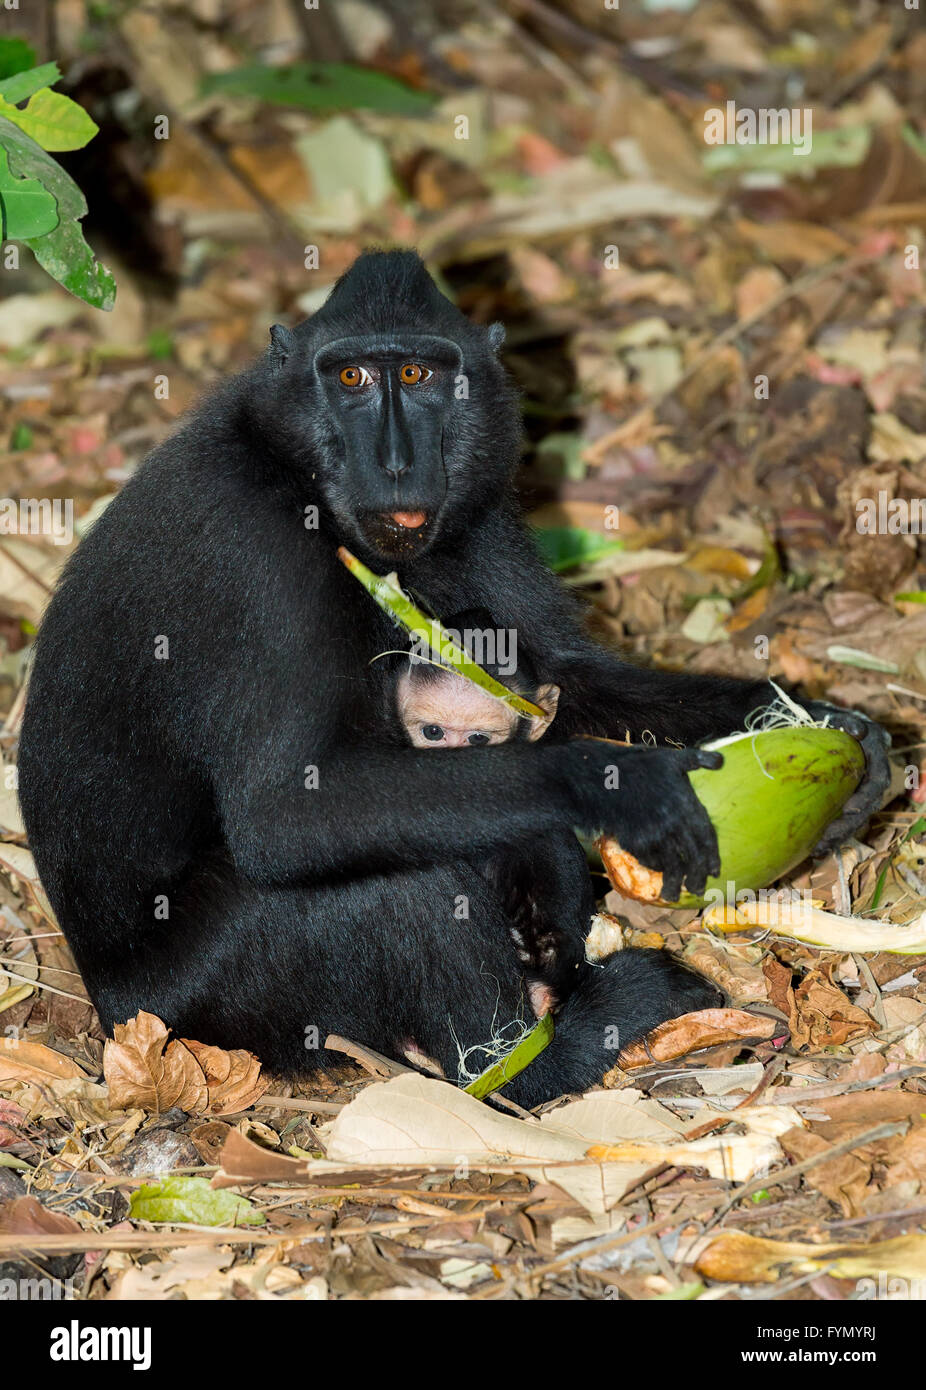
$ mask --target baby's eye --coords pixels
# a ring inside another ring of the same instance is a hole
[[[444,732],[441,727],[433,724],[430,724],[422,727],[422,735],[426,740],[436,742],[441,741],[444,737]]]
[[[483,733],[473,733],[468,736],[467,741],[470,746],[478,747],[487,745],[490,741],[489,736]]]

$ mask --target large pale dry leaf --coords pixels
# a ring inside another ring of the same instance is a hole
[[[781,1157],[775,1133],[801,1122],[793,1111],[786,1117],[778,1113],[762,1127],[758,1117],[754,1132],[741,1136],[714,1137],[686,1144],[679,1133],[680,1123],[656,1102],[614,1091],[595,1093],[546,1115],[541,1123],[521,1120],[495,1111],[447,1084],[416,1076],[403,1076],[365,1089],[335,1120],[326,1134],[329,1160],[375,1165],[422,1164],[460,1168],[513,1168],[557,1185],[595,1215],[606,1213],[631,1185],[639,1181],[654,1165],[670,1161],[680,1166],[705,1167],[716,1176],[742,1180]]]
[[[114,1300],[141,1299],[148,1301],[166,1300],[181,1291],[186,1298],[197,1298],[202,1285],[211,1286],[216,1275],[234,1261],[235,1253],[229,1246],[180,1246],[162,1259],[154,1260],[141,1267],[127,1262],[129,1257],[120,1252],[107,1258],[106,1264],[111,1271],[114,1264],[128,1265],[116,1278],[107,1297]]]
[[[249,1297],[261,1300],[324,1301],[327,1297],[327,1284],[319,1276],[304,1280],[297,1270],[283,1263],[284,1252],[275,1248],[260,1252],[253,1261],[234,1263],[236,1253],[228,1247],[180,1246],[165,1259],[148,1262],[142,1267],[132,1264],[119,1274],[108,1297],[115,1300],[163,1301],[181,1294],[188,1301],[210,1301],[233,1298],[236,1286],[244,1286]],[[119,1263],[110,1256],[108,1263],[110,1268]]]
[[[499,1112],[450,1085],[418,1075],[404,1075],[382,1084],[368,1086],[335,1118],[327,1137],[328,1159],[373,1165],[394,1163],[452,1165],[465,1162],[510,1164],[583,1159],[586,1145],[582,1139],[558,1131],[553,1125],[528,1122]]]
[[[114,1026],[114,1039],[106,1042],[104,1052],[104,1074],[113,1104],[127,1109],[136,1106],[158,1113],[177,1106],[189,1113],[202,1113],[208,1104],[208,1091],[203,1070],[193,1053],[178,1040],[168,1041],[169,1029],[154,1015],[143,1011],[126,1024]]]
[[[680,1138],[691,1125],[655,1100],[648,1098],[641,1090],[629,1087],[618,1091],[589,1093],[581,1099],[547,1112],[540,1117],[542,1124],[564,1134],[569,1134],[588,1145],[606,1138],[610,1140],[671,1142]]]
[[[694,1012],[666,1022],[650,1032],[646,1038],[623,1049],[619,1055],[618,1064],[626,1071],[650,1066],[655,1062],[670,1061],[707,1048],[738,1041],[770,1039],[779,1027],[774,1020],[737,1009],[711,1009]]]
[[[447,1084],[417,1075],[406,1075],[368,1087],[339,1114],[325,1134],[329,1158],[324,1165],[308,1164],[310,1177],[318,1167],[333,1168],[339,1160],[376,1167],[396,1164],[445,1166],[455,1169],[516,1169],[556,1184],[593,1214],[603,1214],[652,1167],[651,1162],[602,1164],[585,1162],[588,1137],[569,1128],[568,1106],[559,1111],[564,1128],[557,1129],[551,1120],[542,1124],[502,1114]],[[628,1107],[618,1101],[612,1113],[620,1131],[625,1123]],[[620,1137],[605,1130],[598,1138]],[[602,1098],[612,1099],[620,1093],[608,1092]]]

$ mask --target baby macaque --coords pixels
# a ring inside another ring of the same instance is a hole
[[[509,919],[511,934],[526,975],[528,997],[537,1018],[557,1007],[571,990],[580,966],[584,967],[584,939],[596,906],[584,851],[573,832],[564,829],[513,842],[510,849],[479,862],[481,869],[499,890]],[[454,671],[411,656],[397,683],[396,708],[405,737],[416,749],[482,749],[512,741],[537,741],[547,732],[555,716],[560,691],[555,685],[540,682],[529,654],[520,647],[514,669],[487,659],[471,638],[497,631],[489,614],[479,610],[461,614],[446,625],[461,636],[461,645],[495,678],[545,711],[544,718],[523,716]]]
[[[466,678],[451,670],[413,659],[399,680],[397,697],[398,713],[408,739],[416,748],[451,748],[492,746],[514,739],[536,741],[544,735],[555,715],[559,694],[556,686],[523,679],[521,667],[516,678],[509,681],[508,687],[545,710],[545,717],[525,717]]]

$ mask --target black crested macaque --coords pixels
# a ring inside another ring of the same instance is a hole
[[[525,987],[501,903],[472,861],[553,831],[610,832],[644,864],[663,873],[666,896],[701,887],[718,865],[715,833],[689,785],[687,770],[720,762],[694,745],[735,730],[774,695],[768,683],[633,668],[588,637],[573,599],[539,558],[519,514],[512,483],[521,441],[518,401],[497,356],[504,332],[470,323],[438,290],[414,252],[363,254],[314,316],[294,330],[274,326],[269,351],[246,372],[225,382],[152,454],[98,520],[71,559],[38,638],[20,749],[20,797],[39,871],[105,1028],[150,1009],[182,1035],[254,1050],[269,1069],[294,1075],[327,1058],[319,1046],[331,1030],[393,1055],[409,1037],[455,1077],[458,1047],[492,1037],[494,1019],[516,1018]],[[506,742],[488,755],[410,748],[386,717],[384,652],[395,630],[336,557],[341,543],[446,614],[479,606],[504,615],[535,659],[540,680],[561,688],[557,717],[544,739]],[[530,1105],[595,1083],[623,1045],[668,1017],[714,1000],[714,990],[655,951],[619,951],[559,1010],[555,1040],[508,1089],[514,1100]],[[863,742],[869,772],[820,848],[841,843],[876,807],[888,776],[882,731],[858,714],[840,711],[841,725]],[[619,749],[598,740],[648,732],[660,746]]]

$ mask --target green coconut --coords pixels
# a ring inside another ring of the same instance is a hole
[[[723,753],[724,763],[720,770],[697,769],[689,774],[692,786],[717,831],[721,868],[720,876],[709,878],[701,897],[686,892],[669,906],[698,907],[722,899],[733,900],[737,892],[762,888],[782,877],[807,857],[829,823],[835,818],[862,778],[866,762],[861,746],[853,737],[837,729],[796,726],[738,735],[706,745]],[[615,889],[641,901],[661,903],[662,874],[640,864],[613,839],[605,838],[598,843],[602,859]]]

